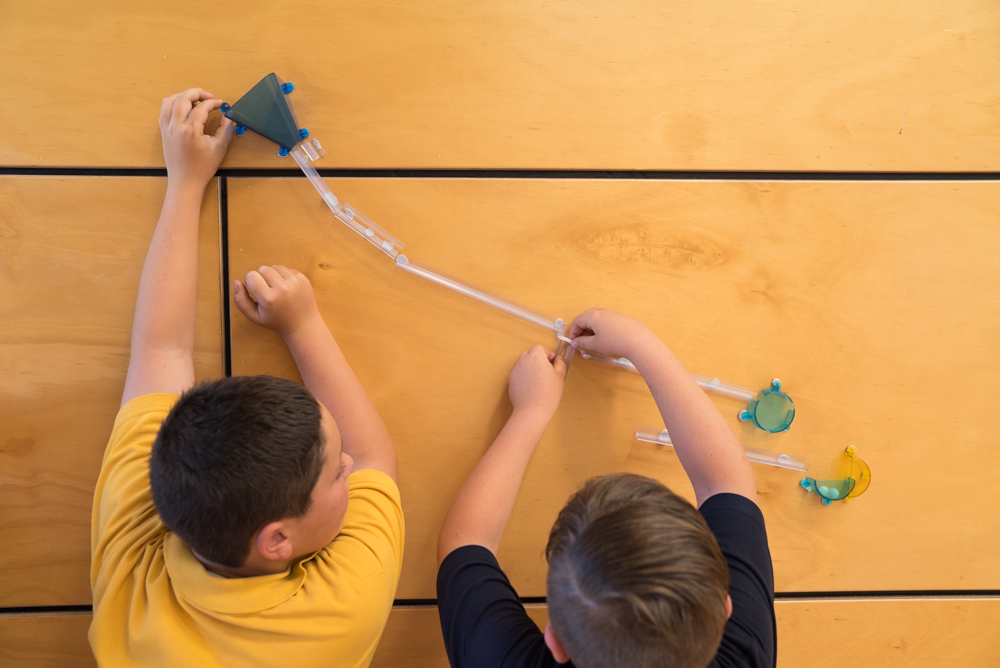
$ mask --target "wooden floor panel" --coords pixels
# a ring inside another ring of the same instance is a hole
[[[109,0],[67,5],[57,0],[37,0],[5,4],[0,15],[0,125],[0,165],[163,166],[156,120],[163,96],[197,85],[232,103],[272,70],[298,86],[293,98],[299,121],[329,148],[326,167],[963,171],[1000,169],[1000,122],[995,111],[1000,80],[1000,10],[993,0],[906,3],[847,0],[831,4],[781,0],[754,3],[627,0],[610,5],[599,0],[565,3],[466,2],[400,3],[392,1],[251,3],[222,0],[206,11],[203,3],[187,0],[160,5]],[[276,146],[251,133],[237,140],[223,166],[295,167],[290,159],[278,159]]]
[[[0,606],[90,604],[90,527],[93,490],[121,397],[128,361],[131,324],[141,269],[165,193],[165,178],[20,177],[0,176],[0,319],[0,545]],[[213,182],[205,198],[201,218],[198,322],[196,336],[196,373],[200,379],[223,374],[218,191]]]
[[[993,437],[1000,427],[995,409],[1000,302],[987,296],[1000,293],[1000,183],[843,183],[328,179],[334,192],[403,241],[409,256],[548,314],[568,319],[591,305],[615,307],[641,318],[666,340],[689,370],[758,389],[779,376],[798,407],[790,432],[771,436],[736,420],[739,401],[714,397],[743,443],[806,458],[813,477],[827,477],[846,446],[855,445],[874,473],[870,490],[856,502],[825,507],[800,488],[797,472],[755,465],[779,591],[852,591],[1000,589],[996,557],[1000,518],[990,511],[992,482],[1000,461]],[[436,535],[452,497],[510,414],[505,380],[517,353],[536,343],[555,346],[552,334],[392,268],[391,261],[333,218],[305,179],[229,179],[230,268],[233,278],[263,264],[283,263],[307,273],[316,288],[321,311],[376,403],[400,452],[400,482],[407,521],[406,557],[398,597],[434,598]],[[626,470],[654,476],[690,498],[692,492],[673,451],[633,441],[635,425],[660,425],[653,400],[637,375],[577,358],[571,368],[562,405],[533,456],[499,555],[521,596],[544,596],[544,547],[550,525],[568,496],[589,476]],[[297,376],[292,360],[278,337],[233,312],[233,373]]]
[[[841,668],[844,664],[898,668],[976,668],[1000,664],[1000,649],[993,637],[1000,620],[1000,599],[824,600],[778,601],[775,606],[778,628],[778,668],[807,665],[819,668]],[[91,615],[60,615],[0,616],[0,663],[11,668],[54,668],[95,666],[86,637]],[[393,608],[371,668],[448,668],[436,608]],[[548,620],[545,605],[528,605],[528,612],[542,629]]]

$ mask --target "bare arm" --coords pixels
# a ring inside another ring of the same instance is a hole
[[[193,353],[196,312],[198,236],[199,213],[206,186],[220,164],[233,133],[232,123],[224,118],[215,136],[204,135],[204,125],[210,112],[222,104],[202,89],[190,89],[164,99],[161,109],[160,126],[168,175],[167,191],[160,217],[142,270],[132,330],[130,361],[121,405],[143,394],[157,392],[180,393],[194,384]]]
[[[566,365],[561,358],[537,345],[520,356],[510,374],[509,391],[514,410],[500,434],[464,483],[453,502],[440,531],[438,547],[439,563],[453,550],[466,545],[481,545],[496,554],[515,501],[527,465],[561,398]]]
[[[644,325],[638,321],[609,309],[592,309],[574,319],[570,334],[574,347],[616,357],[628,357],[641,373],[653,395],[682,465],[692,483],[699,506],[712,495],[724,492],[740,494],[756,503],[757,498],[753,473],[742,447],[718,410],[664,343]]]
[[[355,460],[355,470],[368,468],[382,471],[397,480],[397,455],[388,431],[365,389],[350,366],[318,311],[311,285],[306,277],[297,271],[276,265],[248,272],[244,283],[234,281],[236,307],[249,319],[280,334],[292,353],[306,386],[334,417],[342,437],[344,451]]]

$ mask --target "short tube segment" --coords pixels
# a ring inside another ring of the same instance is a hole
[[[804,472],[808,470],[809,464],[804,460],[784,454],[756,448],[742,446],[749,461],[772,466]],[[635,436],[637,440],[652,443],[674,447],[667,429],[662,430],[641,426],[636,428]]]

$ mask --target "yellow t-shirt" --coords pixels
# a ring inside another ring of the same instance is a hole
[[[148,458],[160,425],[177,399],[173,394],[153,394],[135,398],[119,410],[95,492],[92,525],[92,558],[91,579],[95,612],[88,637],[99,664],[106,666],[335,666],[339,668],[368,667],[392,606],[401,567],[405,525],[397,486],[384,472],[363,469],[348,476],[349,500],[343,530],[327,547],[295,564],[282,574],[230,579],[213,576],[196,560],[184,542],[163,526],[153,504],[149,485]]]

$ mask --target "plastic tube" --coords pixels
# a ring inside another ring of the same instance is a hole
[[[805,472],[809,469],[809,464],[803,460],[787,455],[766,450],[743,446],[749,461],[762,464]],[[640,426],[636,428],[635,436],[637,440],[674,447],[667,429],[660,430],[653,428]]]
[[[404,245],[372,222],[359,212],[348,204],[340,202],[328,187],[323,179],[312,165],[310,159],[303,150],[301,144],[291,149],[290,154],[331,210],[335,217],[392,258],[396,258]]]
[[[395,267],[436,284],[454,291],[544,328],[563,335],[565,331],[565,323],[560,319],[552,320],[537,314],[471,287],[452,278],[447,277],[409,260],[405,255],[397,254]]]
[[[710,378],[692,373],[691,376],[702,389],[749,402],[757,397],[758,393],[749,389],[720,381],[716,378]],[[632,362],[626,358],[615,358],[593,353],[586,352],[581,350],[581,354],[584,358],[627,369],[634,371],[638,371]]]

